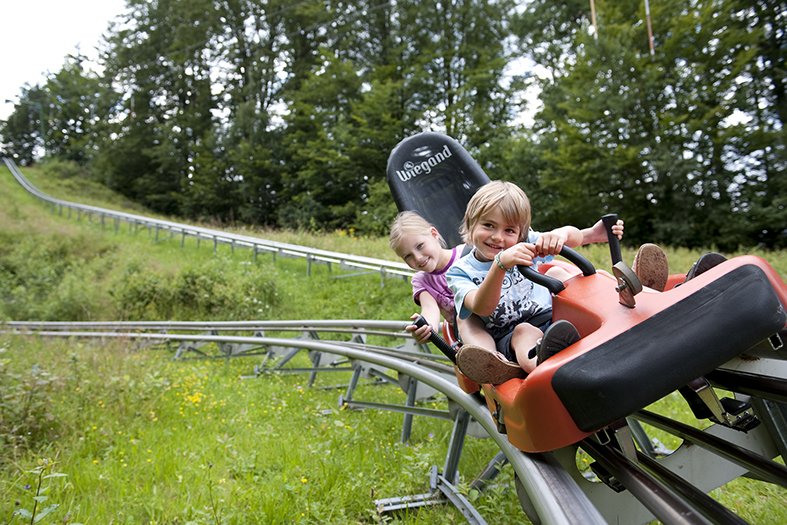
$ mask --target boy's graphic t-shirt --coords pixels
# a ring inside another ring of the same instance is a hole
[[[545,287],[538,285],[527,279],[515,268],[506,272],[501,289],[501,296],[497,308],[489,317],[480,316],[488,332],[497,339],[511,332],[516,325],[526,321],[534,316],[551,309],[552,303],[551,294]],[[454,296],[455,306],[460,319],[467,319],[473,313],[464,306],[464,298],[470,291],[478,289],[491,268],[492,261],[484,262],[477,259],[474,251],[459,259],[449,270],[446,275],[447,283]],[[525,242],[534,243],[540,234],[531,231]],[[537,258],[533,265],[537,270],[538,264],[553,258]]]

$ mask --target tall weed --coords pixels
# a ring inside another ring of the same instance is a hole
[[[10,366],[11,353],[9,349],[10,344],[6,342],[0,349],[0,448],[3,452],[0,456],[0,468],[15,461],[29,450],[35,449],[52,441],[58,434],[58,422],[50,401],[51,394],[56,387],[57,378],[44,367],[35,363],[23,370],[15,369]]]
[[[6,233],[0,235],[0,242],[5,248],[0,254],[0,288],[2,295],[0,306],[0,316],[12,319],[55,319],[59,314],[58,307],[52,308],[51,301],[57,301],[58,290],[65,279],[73,272],[112,251],[112,246],[92,235],[78,235],[66,237],[55,235],[27,235]],[[80,285],[73,283],[68,284],[71,288],[85,288],[85,282]],[[84,315],[72,315],[68,319],[83,319]]]
[[[223,257],[188,263],[175,270],[158,269],[147,267],[140,260],[131,261],[113,283],[110,292],[119,319],[139,320],[237,319],[266,318],[279,301],[276,283],[266,277],[262,268]]]

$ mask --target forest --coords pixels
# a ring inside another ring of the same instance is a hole
[[[343,230],[354,235],[383,235],[396,211],[385,179],[387,156],[400,140],[426,129],[446,133],[463,144],[491,178],[517,182],[531,197],[536,230],[565,224],[590,225],[603,213],[615,212],[625,219],[628,240],[689,247],[712,246],[724,251],[750,247],[787,248],[787,184],[784,122],[787,118],[785,83],[787,6],[774,0],[353,0],[127,0],[125,11],[106,30],[97,69],[82,55],[65,57],[62,67],[39,84],[22,86],[12,114],[0,124],[0,151],[23,165],[47,163],[100,182],[155,212],[194,220],[315,231]]]

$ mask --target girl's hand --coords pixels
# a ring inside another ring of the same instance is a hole
[[[419,344],[424,344],[428,342],[431,335],[432,329],[431,325],[425,323],[422,327],[418,327],[414,324],[410,324],[405,327],[406,332],[411,332],[413,336]],[[421,315],[417,313],[411,316],[411,319],[415,320]]]
[[[624,234],[624,221],[620,219],[615,223],[617,224],[613,225],[611,229],[613,234],[614,235],[619,239],[617,240],[622,240],[622,238]]]
[[[602,220],[598,220],[592,227],[582,230],[583,239],[581,243],[583,245],[594,243],[603,243],[608,242],[606,228]],[[624,222],[622,219],[618,219],[616,223],[612,227],[612,233],[621,241],[624,234]]]

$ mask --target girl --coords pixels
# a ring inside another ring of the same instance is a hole
[[[414,325],[409,325],[406,330],[412,332],[418,343],[426,343],[432,330],[438,331],[441,315],[450,326],[455,335],[455,312],[453,295],[447,286],[445,274],[448,269],[462,254],[464,243],[448,250],[442,237],[435,227],[414,211],[406,211],[398,214],[392,224],[389,239],[390,246],[407,265],[418,272],[412,277],[413,297],[414,302],[421,307],[421,314],[429,324],[418,328]],[[417,318],[417,312],[412,318]]]

